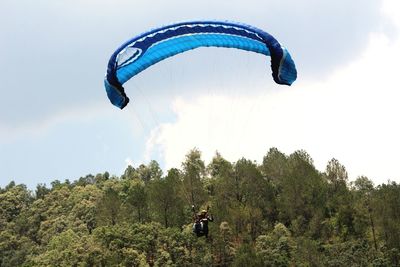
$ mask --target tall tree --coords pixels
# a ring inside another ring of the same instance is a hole
[[[119,185],[118,181],[114,180],[109,180],[104,183],[103,191],[103,195],[98,201],[96,207],[97,212],[96,213],[96,225],[115,225],[121,220],[122,216],[122,198],[120,194],[121,190],[121,186]]]
[[[166,227],[175,226],[179,226],[183,224],[183,203],[179,195],[181,185],[180,176],[180,172],[176,169],[171,169],[165,178],[161,178],[153,180],[149,185],[150,189],[149,188],[150,193],[149,198],[154,215],[155,219],[161,223]]]
[[[125,208],[129,215],[131,221],[140,223],[145,222],[148,218],[148,193],[145,182],[143,180],[136,178],[132,179],[122,181],[122,187],[121,194]]]
[[[336,159],[334,158],[329,161],[327,165],[325,174],[327,179],[329,183],[332,187],[332,190],[335,192],[339,191],[342,187],[346,187],[348,180],[348,174],[346,168]]]
[[[217,152],[208,166],[207,169],[210,176],[211,183],[210,188],[211,186],[212,206],[212,211],[222,220],[232,221],[230,218],[233,207],[234,206],[232,201],[234,197],[233,194],[233,185],[232,180],[234,172],[232,163],[231,163],[225,159]]]
[[[185,160],[182,164],[183,172],[183,192],[188,202],[193,205],[199,207],[203,204],[206,199],[206,190],[205,192],[203,181],[205,173],[205,164],[201,157],[201,152],[195,148],[190,151],[186,156]]]
[[[355,205],[357,223],[358,229],[359,227],[360,237],[366,236],[365,229],[369,226],[371,230],[375,251],[379,250],[378,249],[376,234],[375,224],[375,220],[373,216],[371,201],[372,196],[374,193],[374,187],[373,182],[364,176],[360,176],[354,181],[353,186],[356,199]]]
[[[266,179],[273,182],[276,182],[280,180],[286,175],[287,175],[288,168],[287,163],[288,160],[286,155],[282,153],[276,148],[271,148],[268,152],[266,156],[264,156],[263,161],[261,166],[261,170]]]
[[[353,203],[354,199],[348,187],[348,175],[346,169],[338,160],[334,158],[328,162],[325,173],[325,176],[328,183],[328,190],[327,194],[328,198],[327,205],[329,215],[331,218],[335,218],[336,223],[336,227],[340,233],[340,236],[345,240],[356,234],[355,221],[355,212]]]
[[[263,177],[256,164],[249,160],[242,158],[235,163],[234,170],[234,193],[236,201],[239,207],[244,213],[236,215],[240,216],[235,219],[240,222],[240,218],[244,219],[242,223],[247,226],[250,235],[254,240],[259,233],[262,220],[263,211],[267,206],[267,200],[272,191],[271,191],[268,183]]]
[[[376,219],[377,228],[379,228],[379,232],[389,249],[397,249],[397,253],[400,253],[400,195],[400,185],[395,182],[391,182],[391,183],[379,185],[377,190],[374,192],[373,203],[373,212],[377,220]],[[400,262],[400,258],[396,259],[398,265]]]
[[[280,191],[278,197],[277,204],[280,210],[280,217],[281,221],[287,224],[292,224],[292,229],[296,234],[302,234],[306,231],[311,220],[315,215],[323,212],[325,205],[325,185],[320,173],[315,169],[312,158],[305,151],[301,150],[295,152],[289,156],[287,164],[288,164],[288,170],[287,175],[284,176],[279,183]]]
[[[157,161],[153,160],[147,165],[141,164],[136,170],[138,177],[146,183],[150,182],[151,180],[160,179],[162,176],[162,171]]]

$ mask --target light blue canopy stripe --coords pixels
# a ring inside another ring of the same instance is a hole
[[[200,47],[217,47],[234,48],[251,51],[269,56],[270,52],[264,43],[245,37],[227,34],[190,34],[168,39],[152,46],[137,60],[132,63],[118,69],[116,74],[119,81],[123,84],[133,76],[144,70],[154,64],[164,59],[186,51]]]

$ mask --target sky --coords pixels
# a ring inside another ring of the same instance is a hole
[[[318,170],[324,171],[329,160],[335,158],[346,167],[351,181],[364,174],[377,185],[391,181],[400,182],[400,143],[398,74],[400,55],[400,2],[396,0],[345,0],[329,1],[307,0],[188,1],[102,0],[0,0],[0,188],[13,180],[33,188],[40,183],[48,184],[54,180],[75,180],[82,176],[105,172],[120,176],[129,164],[136,166],[156,159],[164,170],[180,166],[189,150],[197,147],[208,164],[217,151],[225,158],[233,162],[243,157],[260,162],[272,146],[288,155],[302,148],[310,154]],[[232,49],[200,48],[160,62],[136,76],[125,84],[126,92],[132,102],[122,111],[110,104],[103,87],[103,81],[109,57],[123,42],[147,30],[179,21],[190,20],[226,20],[247,23],[269,32],[289,50],[298,68],[298,80],[291,86],[279,86],[272,81],[269,59],[257,54]]]

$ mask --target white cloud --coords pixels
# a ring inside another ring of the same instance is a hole
[[[400,42],[391,40],[382,33],[371,33],[367,47],[362,56],[352,63],[337,70],[327,79],[319,83],[302,82],[300,69],[300,79],[293,87],[276,90],[265,88],[265,94],[236,96],[228,95],[211,96],[204,95],[194,99],[177,99],[172,105],[177,117],[176,122],[163,124],[154,131],[147,144],[148,155],[159,148],[165,160],[166,168],[179,167],[185,155],[191,148],[196,147],[202,151],[204,160],[209,161],[217,150],[228,160],[235,161],[243,156],[260,162],[270,147],[276,147],[287,154],[299,149],[305,149],[313,158],[318,169],[324,170],[327,161],[334,157],[347,167],[351,180],[360,175],[366,175],[377,184],[391,180],[400,181],[398,154],[400,150],[398,115],[400,113],[398,81],[398,66],[400,59]],[[394,13],[394,6],[399,10],[397,2],[387,0],[383,10],[398,24],[399,15]]]
[[[400,27],[400,16],[399,12],[400,8],[400,2],[397,0],[384,0],[382,8],[382,12],[398,27]]]

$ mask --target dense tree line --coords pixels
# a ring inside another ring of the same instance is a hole
[[[40,183],[33,193],[24,185],[17,185],[13,182],[0,189],[0,266],[344,266],[400,266],[400,185],[395,182],[375,186],[366,176],[359,177],[353,182],[349,182],[345,167],[336,159],[330,160],[322,173],[316,169],[310,156],[303,150],[287,155],[272,147],[260,163],[243,158],[233,163],[226,160],[218,152],[208,165],[202,160],[200,151],[194,149],[188,153],[180,169],[170,169],[164,175],[156,160],[136,168],[129,166],[120,178],[106,173],[82,177],[72,182],[54,180],[49,187]],[[210,238],[197,238],[192,232],[192,203],[198,210],[209,206],[215,220],[209,224]]]

